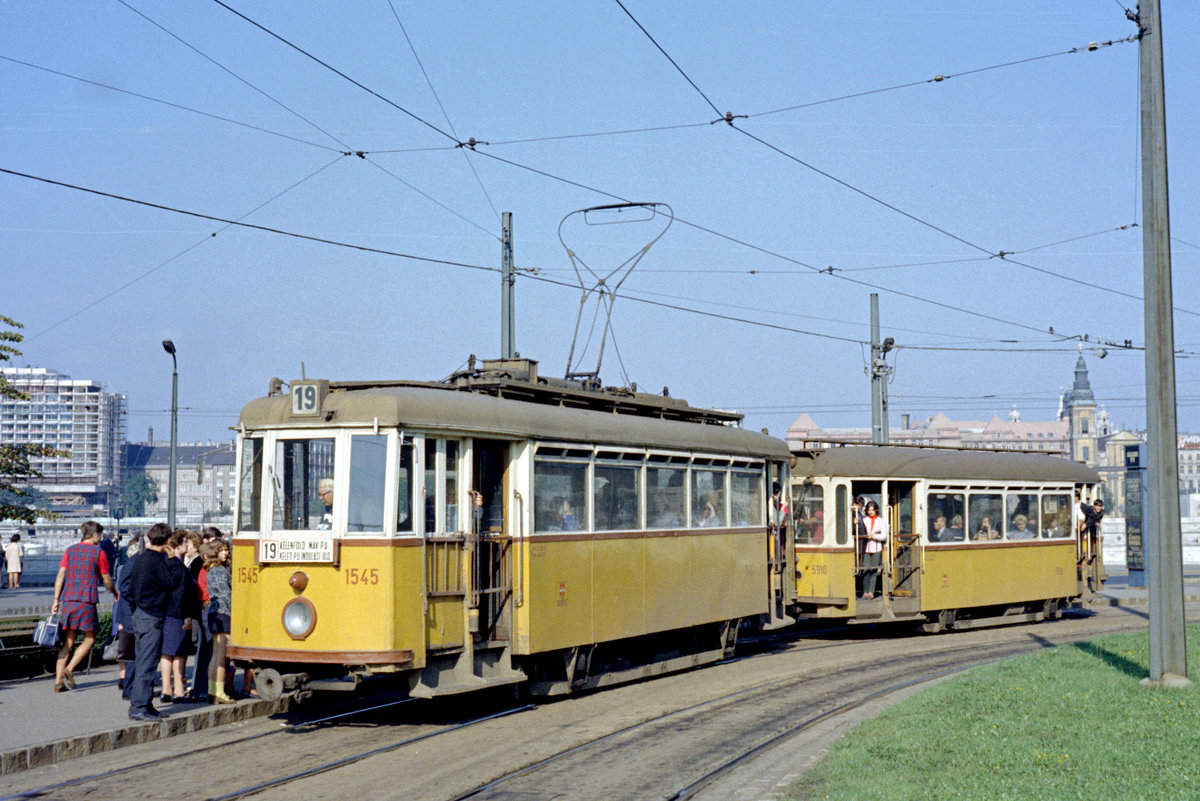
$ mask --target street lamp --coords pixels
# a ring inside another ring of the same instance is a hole
[[[178,383],[176,352],[176,348],[171,340],[163,340],[162,345],[165,351],[172,356],[173,363],[170,450],[168,508],[168,525],[173,531],[175,527],[176,509],[176,497],[177,477],[176,472],[177,450]]]

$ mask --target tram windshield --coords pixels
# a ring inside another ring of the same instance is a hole
[[[316,439],[282,439],[277,441],[272,480],[274,491],[273,528],[277,530],[332,530],[334,498],[334,438],[320,438]]]

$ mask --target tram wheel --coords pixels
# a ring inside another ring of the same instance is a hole
[[[256,671],[254,678],[254,688],[264,700],[271,701],[277,700],[281,697],[284,688],[282,676],[275,669],[266,668]]]
[[[1061,613],[1060,612],[1059,603],[1057,599],[1047,599],[1043,605],[1043,616],[1045,620],[1055,620],[1059,618]]]
[[[923,624],[923,631],[927,633],[938,633],[952,629],[954,626],[956,618],[956,610],[941,610],[937,615],[936,619],[931,619],[927,622]]]

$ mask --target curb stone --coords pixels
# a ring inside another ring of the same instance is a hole
[[[292,705],[292,696],[286,695],[275,701],[258,700],[244,701],[228,706],[213,706],[174,714],[156,723],[132,722],[109,731],[76,736],[47,743],[19,747],[0,754],[0,775],[7,775],[80,757],[153,741],[241,721],[288,712]]]

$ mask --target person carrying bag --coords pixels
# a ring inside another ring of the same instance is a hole
[[[36,644],[42,647],[49,648],[53,648],[58,645],[59,635],[59,619],[57,614],[52,614],[37,623],[34,631],[33,638]]]

